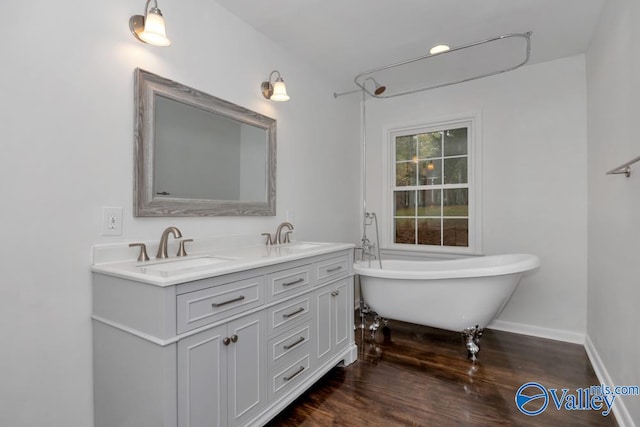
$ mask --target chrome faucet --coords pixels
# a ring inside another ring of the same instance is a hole
[[[182,234],[178,228],[174,226],[170,226],[164,230],[161,236],[157,253],[156,258],[161,259],[169,258],[168,257],[167,249],[168,245],[168,238],[170,233],[176,238],[181,238]]]
[[[294,228],[292,224],[288,222],[282,222],[277,228],[275,235],[275,239],[277,244],[285,243],[289,243],[290,242],[289,235],[290,233]],[[289,231],[285,234],[284,242],[281,235],[282,233],[282,229],[286,227]]]

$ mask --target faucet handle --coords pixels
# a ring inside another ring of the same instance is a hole
[[[293,232],[294,231],[290,230],[285,233],[284,242],[282,243],[291,243],[290,236]]]
[[[266,236],[266,243],[264,243],[268,246],[271,246],[274,242],[271,234],[269,233],[261,233],[262,236]]]
[[[179,241],[179,249],[177,255],[178,257],[187,256],[187,253],[185,249],[185,243],[189,242],[193,242],[193,239],[184,239]]]
[[[149,261],[149,258],[146,251],[146,245],[143,243],[131,243],[130,242],[129,247],[140,247],[139,257],[138,255],[137,261],[141,262],[144,261]]]

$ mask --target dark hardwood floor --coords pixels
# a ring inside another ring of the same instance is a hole
[[[525,383],[534,381],[547,388],[570,389],[574,396],[576,388],[587,388],[598,383],[583,346],[487,329],[481,340],[479,358],[475,364],[469,361],[460,334],[391,320],[390,325],[391,334],[386,340],[379,330],[375,341],[371,340],[368,331],[356,330],[360,359],[349,367],[336,367],[271,422],[269,426],[550,426],[617,426],[612,413],[605,417],[599,410],[558,410],[551,399],[547,408],[538,416],[528,416],[520,412],[515,403],[515,395],[519,387]],[[532,401],[537,407],[525,407],[531,411],[541,407],[539,401]]]

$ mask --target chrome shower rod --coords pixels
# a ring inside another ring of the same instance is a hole
[[[353,90],[339,93],[335,92],[333,93],[334,98],[338,98],[337,97],[349,94],[357,93],[362,91],[362,89],[357,89]]]
[[[630,177],[631,173],[631,169],[630,166],[640,161],[640,156],[639,156],[611,170],[606,173],[607,175],[612,174],[623,174],[627,177]]]
[[[532,32],[518,33],[507,34],[476,42],[453,48],[447,51],[435,54],[429,54],[369,70],[356,75],[354,79],[355,84],[369,95],[378,98],[390,98],[448,86],[482,78],[514,70],[526,64],[530,58]],[[439,56],[445,55],[484,44],[513,37],[518,37],[526,39],[526,51],[525,59],[521,62],[513,66],[495,71],[454,81],[410,90],[386,95],[372,93],[365,87],[364,82],[367,76],[374,73],[409,64],[422,60]],[[335,97],[353,92],[347,92],[340,94],[333,93]],[[360,81],[364,76],[364,80]]]

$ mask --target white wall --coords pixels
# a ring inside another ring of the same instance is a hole
[[[359,157],[357,100],[335,100],[332,95],[337,88],[328,79],[260,35],[213,2],[201,0],[160,2],[173,46],[161,49],[137,42],[128,31],[128,18],[142,12],[144,1],[81,2],[69,0],[50,1],[6,2],[0,15],[2,70],[0,82],[0,174],[2,231],[0,297],[0,426],[92,426],[92,369],[90,249],[93,244],[157,239],[165,226],[176,225],[189,237],[273,232],[288,210],[294,213],[298,239],[344,241],[356,241],[359,235]],[[136,218],[132,217],[133,155],[133,70],[137,66],[278,119],[277,216],[264,218]],[[282,72],[292,101],[278,104],[263,100],[259,85],[276,68]],[[100,237],[101,206],[124,207],[123,236]]]
[[[382,129],[401,123],[427,122],[471,112],[479,112],[482,132],[482,214],[484,254],[492,254],[525,252],[539,255],[542,265],[539,270],[525,277],[500,318],[499,327],[576,341],[582,340],[586,321],[586,153],[586,91],[584,56],[580,55],[546,63],[528,66],[509,73],[449,87],[387,100],[371,100],[367,102],[368,177],[367,204],[369,210],[381,212],[382,176],[386,167],[381,163]]]
[[[640,144],[637,127],[640,116],[640,55],[638,49],[640,45],[640,3],[636,0],[609,0],[587,54],[588,110],[588,180],[589,184],[588,203],[589,276],[588,295],[588,319],[587,328],[588,342],[600,358],[601,368],[615,385],[640,385],[640,345],[638,339],[640,288],[640,184],[640,164],[634,165],[630,179],[620,175],[604,175],[607,171],[640,155]],[[623,399],[628,413],[622,414],[640,424],[640,398],[628,397]]]

